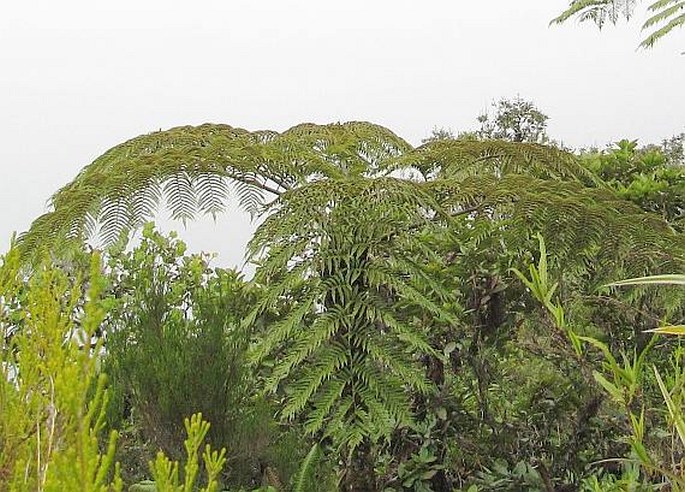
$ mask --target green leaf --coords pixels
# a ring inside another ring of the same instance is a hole
[[[624,395],[617,386],[611,383],[599,372],[595,371],[593,375],[595,379],[612,397],[616,402],[620,403],[624,403]]]
[[[671,325],[643,331],[646,333],[651,333],[671,335],[676,335],[680,336],[685,335],[685,325]]]
[[[653,368],[655,376],[668,410],[670,416],[672,420],[678,435],[682,444],[685,445],[685,421],[683,418],[682,408],[676,405],[673,401],[670,394],[665,385],[655,365]]]
[[[606,285],[606,287],[641,285],[685,285],[685,275],[675,274],[669,274],[665,275],[659,275],[635,278],[614,282]]]

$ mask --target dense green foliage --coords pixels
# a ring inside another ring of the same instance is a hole
[[[159,448],[176,459],[185,453],[182,432],[185,416],[200,412],[212,425],[207,437],[210,442],[219,444],[227,450],[227,458],[231,464],[230,481],[259,484],[266,465],[285,480],[294,472],[284,456],[279,456],[276,441],[294,442],[272,421],[273,404],[257,393],[257,379],[248,365],[247,355],[248,343],[256,328],[275,310],[271,308],[254,323],[241,327],[241,322],[256,304],[260,295],[257,287],[246,282],[234,271],[208,268],[208,258],[200,255],[185,256],[185,244],[173,237],[165,238],[148,226],[144,229],[141,244],[128,253],[119,248],[111,252],[108,271],[112,294],[117,301],[104,328],[107,334],[107,353],[104,369],[109,376],[114,397],[110,409],[110,425],[127,429],[121,438],[146,444],[122,456],[124,478],[142,480],[146,464]],[[297,444],[288,452],[297,456]]]
[[[682,158],[682,142],[676,138],[674,143],[679,144],[680,148],[669,145],[669,141],[665,142],[665,149],[668,153],[657,147],[639,149],[636,141],[623,140],[617,143],[616,147],[603,152],[591,152],[583,155],[584,165],[598,175],[622,197],[634,202],[643,209],[660,215],[674,227],[682,231],[685,224],[685,169]]]
[[[183,127],[140,137],[106,152],[53,197],[54,208],[21,237],[12,260],[33,277],[46,250],[61,260],[66,278],[80,273],[88,256],[78,245],[93,234],[109,244],[101,289],[108,300],[92,332],[104,350],[86,355],[99,360],[110,382],[102,426],[122,435],[116,456],[127,483],[154,477],[160,487],[178,491],[182,481],[172,460],[186,459],[186,477],[199,478],[199,443],[204,439],[225,453],[205,457],[206,478],[231,490],[380,490],[384,491],[521,490],[651,490],[663,483],[679,488],[677,462],[685,444],[668,439],[679,431],[663,417],[678,405],[682,352],[649,333],[664,319],[685,319],[683,291],[606,287],[617,279],[685,271],[685,237],[682,232],[682,169],[674,153],[621,141],[615,149],[578,155],[537,143],[441,135],[415,148],[383,127],[357,122],[331,125],[302,125],[283,132],[249,132],[224,126]],[[164,200],[179,219],[220,211],[232,186],[244,208],[262,218],[247,252],[257,271],[249,282],[235,272],[210,268],[207,256],[186,254],[184,243],[145,227],[140,245],[126,249],[125,233],[150,217]],[[14,331],[31,338],[21,298],[3,304]],[[193,438],[188,417],[199,412],[212,424],[208,430],[196,417]],[[154,456],[160,447],[169,458]]]

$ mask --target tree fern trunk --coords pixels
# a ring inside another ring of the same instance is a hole
[[[341,491],[350,492],[373,492],[377,490],[376,477],[374,466],[374,462],[371,450],[371,443],[367,437],[363,442],[358,445],[347,460],[346,469],[341,480]]]

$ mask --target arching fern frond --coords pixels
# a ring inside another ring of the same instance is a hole
[[[620,271],[627,276],[638,276],[650,271],[674,271],[685,263],[685,237],[674,232],[660,216],[647,213],[635,205],[620,198],[608,189],[585,187],[582,183],[535,178],[527,175],[511,174],[500,178],[493,176],[474,176],[463,179],[444,179],[424,184],[437,198],[443,208],[460,217],[475,234],[479,223],[497,221],[499,234],[505,239],[509,250],[527,250],[525,243],[539,231],[543,234],[559,265],[577,265],[586,259],[597,277],[597,282],[608,281]]]
[[[167,199],[167,204],[170,209],[172,219],[186,221],[193,220],[198,207],[198,199],[193,180],[188,172],[181,171],[168,178],[163,186],[163,192]]]
[[[248,132],[223,125],[203,125],[199,127],[180,127],[139,137],[112,148],[80,172],[74,180],[56,193],[51,200],[51,211],[32,224],[31,229],[20,237],[19,244],[25,256],[33,254],[40,248],[59,252],[64,237],[73,237],[83,240],[93,235],[98,224],[100,237],[107,244],[117,238],[121,233],[136,227],[153,216],[161,202],[165,200],[170,206],[174,217],[190,220],[198,210],[210,212],[216,209],[217,197],[225,192],[225,186],[216,180],[207,181],[208,174],[220,177],[239,177],[246,167],[245,151]]]
[[[469,176],[491,174],[497,176],[503,176],[507,174],[526,174],[541,178],[570,179],[593,183],[598,181],[580,162],[577,157],[570,153],[556,148],[540,144],[511,142],[498,140],[437,140],[425,144],[412,153],[406,155],[398,162],[403,166],[414,167],[420,170],[424,176],[430,175],[451,178],[461,178]]]
[[[211,215],[215,220],[217,216],[225,211],[225,207],[230,191],[227,179],[220,175],[213,173],[200,173],[196,179],[196,185],[197,201],[200,213],[206,215]],[[256,190],[252,197],[259,198]]]
[[[191,220],[199,213],[215,216],[223,211],[232,186],[242,208],[254,215],[261,212],[266,201],[295,186],[312,180],[354,174],[374,174],[384,169],[389,161],[412,147],[389,130],[369,123],[353,122],[333,125],[300,125],[281,133],[270,131],[251,132],[226,125],[207,124],[196,127],[180,127],[137,137],[111,149],[82,170],[74,180],[56,193],[49,202],[52,209],[33,224],[30,230],[20,236],[19,245],[25,257],[33,255],[39,248],[59,252],[65,244],[61,239],[75,238],[82,241],[98,233],[103,243],[109,243],[153,217],[162,203],[168,206],[174,219]]]
[[[386,128],[364,122],[350,122],[327,125],[300,124],[284,132],[281,137],[288,141],[298,142],[313,153],[310,163],[306,164],[307,173],[311,175],[319,173],[328,178],[340,178],[344,176],[376,176],[386,174],[393,160],[412,149],[411,145]]]

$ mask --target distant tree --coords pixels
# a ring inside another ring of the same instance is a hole
[[[661,150],[670,165],[685,165],[685,132],[683,132],[670,138],[662,140]]]
[[[448,140],[456,138],[454,132],[451,128],[439,127],[434,127],[429,136],[422,139],[421,142],[423,144],[435,141],[444,140]]]
[[[477,117],[481,128],[474,133],[482,139],[498,139],[516,142],[544,143],[549,141],[546,131],[548,116],[543,113],[531,102],[518,97],[511,99],[504,98],[492,104],[495,111],[491,114],[486,112]]]
[[[560,24],[574,17],[582,21],[591,21],[595,23],[601,28],[606,22],[617,23],[621,18],[630,19],[639,0],[573,0],[567,10],[551,21],[555,24]],[[656,0],[647,7],[648,17],[642,26],[642,30],[651,30],[648,36],[638,45],[643,48],[650,48],[663,37],[671,33],[674,29],[685,25],[685,0]]]
[[[476,141],[483,140],[483,138],[478,131],[469,130],[465,131],[461,131],[455,134],[454,130],[450,128],[440,127],[434,127],[429,136],[422,139],[420,144],[427,144],[435,142],[450,140],[471,141]]]

